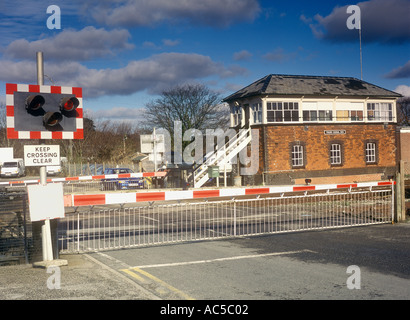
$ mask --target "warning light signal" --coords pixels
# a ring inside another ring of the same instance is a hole
[[[8,125],[7,130],[9,139],[83,139],[82,88],[48,86],[28,85],[6,84],[6,98],[10,102],[7,102],[7,121]]]

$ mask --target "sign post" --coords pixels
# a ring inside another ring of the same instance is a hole
[[[42,227],[42,239],[43,257],[43,261],[53,261],[53,255],[51,235],[50,219],[47,217],[43,226]],[[37,64],[37,84],[40,86],[44,85],[44,71],[43,52],[36,52]],[[46,166],[42,165],[40,168],[40,185],[45,187],[47,184],[47,177]]]
[[[50,222],[50,218],[55,218],[53,214],[49,213],[50,209],[56,212],[57,216],[61,216],[61,205],[57,206],[54,202],[50,202],[50,199],[56,199],[62,201],[63,197],[62,188],[60,193],[51,194],[49,189],[54,190],[54,186],[46,184],[46,165],[60,165],[60,145],[46,145],[24,145],[24,161],[26,166],[40,166],[40,185],[34,186],[30,186],[29,191],[31,221],[39,221],[44,220],[44,224],[42,227],[42,237],[43,261],[52,261],[53,259],[52,240]],[[39,212],[43,212],[45,214],[44,218],[38,218]]]
[[[82,88],[78,87],[52,86],[44,85],[44,65],[42,52],[37,52],[36,56],[37,68],[37,85],[25,84],[6,83],[6,113],[7,139],[34,139],[40,141],[38,146],[24,146],[25,166],[40,166],[40,186],[45,195],[41,197],[45,211],[50,209],[50,201],[47,197],[48,193],[46,165],[60,165],[60,153],[59,146],[51,146],[44,144],[46,139],[60,140],[65,139],[71,140],[84,138],[83,121]],[[45,263],[53,260],[52,239],[50,227],[50,219],[55,219],[52,215],[36,221],[45,221],[41,228],[41,235],[43,246],[43,257]],[[63,199],[63,195],[59,192],[54,196]],[[35,230],[35,234],[39,235],[40,231]],[[51,206],[52,210],[58,210]],[[55,256],[59,254],[56,250]]]

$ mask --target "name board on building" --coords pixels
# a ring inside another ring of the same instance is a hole
[[[346,130],[325,130],[324,133],[326,135],[331,135],[346,134]]]
[[[25,166],[41,166],[60,165],[60,145],[24,145],[24,158]]]

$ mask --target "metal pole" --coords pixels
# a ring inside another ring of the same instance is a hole
[[[37,60],[37,84],[39,85],[43,85],[44,83],[44,70],[43,53],[41,52],[37,52],[36,56]],[[44,166],[40,168],[40,184],[42,185],[46,185],[46,167]],[[44,142],[40,140],[40,144],[44,144]]]
[[[154,156],[153,154],[154,162],[154,172],[158,171],[157,170],[157,165],[156,148],[156,128],[154,128],[153,131],[153,148]]]
[[[362,41],[361,32],[362,34],[361,29],[361,24],[359,30],[360,46],[360,57],[361,73],[361,80],[363,80],[363,74],[362,59]]]
[[[42,228],[42,233],[43,261],[49,261],[53,260],[53,254],[51,236],[50,220],[46,219]],[[43,52],[36,52],[37,68],[37,85],[44,85],[44,71]],[[40,184],[44,186],[47,184],[46,166],[42,166],[40,169]],[[44,144],[44,142],[40,140],[40,144]]]
[[[42,52],[38,52],[36,53],[37,63],[37,81],[38,85],[43,85],[44,83],[44,69],[43,58],[43,54]]]
[[[26,217],[27,209],[27,204],[26,195],[23,195],[23,221],[24,239],[24,247],[25,259],[25,263],[28,264],[29,262],[29,255],[28,251],[29,251],[27,239],[27,215]]]

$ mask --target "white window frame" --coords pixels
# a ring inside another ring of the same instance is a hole
[[[292,167],[303,167],[304,165],[304,146],[299,144],[294,144],[292,147]]]
[[[242,109],[241,105],[237,106],[232,106],[232,125],[233,127],[237,126],[242,123]]]
[[[389,102],[369,102],[368,101],[366,110],[367,112],[367,120],[370,121],[377,121],[390,122],[394,121],[393,108],[393,103]]]
[[[342,163],[342,147],[340,143],[333,143],[331,144],[330,153],[330,161],[331,165],[341,165]]]
[[[266,123],[291,123],[300,122],[299,115],[299,111],[301,107],[300,101],[296,101],[292,100],[293,101],[268,101],[266,105],[267,112],[266,115]],[[275,120],[269,121],[268,113],[273,113],[274,117],[270,118]],[[289,118],[291,120],[285,120]]]
[[[253,124],[261,124],[262,122],[262,103],[255,103],[253,104],[252,105],[252,118]]]
[[[369,164],[373,164],[377,163],[377,146],[375,142],[368,141],[367,143],[366,141],[366,150],[365,148],[366,156],[366,163]]]

